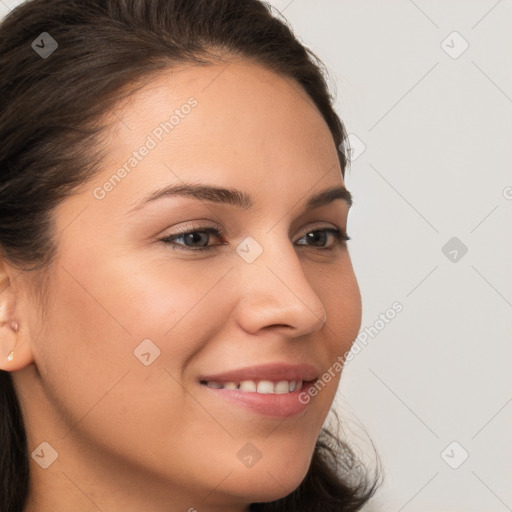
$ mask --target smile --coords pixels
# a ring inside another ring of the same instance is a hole
[[[305,412],[309,405],[299,400],[299,394],[313,386],[320,372],[310,364],[298,364],[274,363],[224,372],[216,375],[200,376],[199,383],[212,399],[218,399],[227,404],[237,407],[241,407],[253,413],[265,416],[281,417],[298,416]]]

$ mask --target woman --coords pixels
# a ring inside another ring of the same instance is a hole
[[[1,459],[0,509],[16,512],[72,511],[359,510],[378,485],[361,471],[346,446],[322,430],[339,382],[342,358],[359,332],[361,314],[360,296],[347,248],[346,224],[351,198],[343,183],[346,159],[340,150],[347,134],[333,108],[318,62],[295,38],[289,28],[257,0],[85,0],[33,0],[12,11],[0,27],[0,207]]]

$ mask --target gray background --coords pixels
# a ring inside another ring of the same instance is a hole
[[[512,2],[504,0],[443,1],[439,0],[276,0],[271,3],[289,20],[300,39],[324,61],[330,71],[332,91],[336,91],[336,106],[354,142],[353,163],[345,181],[355,200],[349,219],[350,250],[363,297],[362,330],[374,326],[374,334],[345,369],[336,403],[346,435],[369,465],[375,463],[374,444],[381,460],[386,482],[364,511],[465,511],[497,512],[512,510],[512,452],[511,321],[511,237],[512,177],[510,173],[512,121]],[[380,329],[375,327],[380,315],[398,301],[404,309]],[[0,0],[0,18],[21,1]],[[441,250],[455,236],[455,243]]]

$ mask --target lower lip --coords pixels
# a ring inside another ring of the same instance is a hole
[[[298,415],[306,410],[309,406],[311,397],[307,391],[314,386],[314,382],[305,382],[300,390],[296,390],[292,392],[280,394],[265,394],[254,392],[246,392],[238,390],[234,390],[211,388],[203,384],[200,385],[208,392],[214,393],[216,396],[237,406],[243,407],[261,415],[275,417],[289,417]]]

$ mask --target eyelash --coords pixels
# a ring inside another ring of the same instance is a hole
[[[192,247],[181,244],[176,244],[175,240],[190,234],[199,233],[205,233],[209,235],[213,235],[218,238],[222,238],[223,232],[216,227],[207,225],[191,229],[187,229],[179,230],[175,233],[158,240],[168,245],[171,245],[173,250],[182,250],[190,252],[194,252],[211,250],[220,245],[226,245],[224,243],[213,245],[209,245],[202,247]],[[321,232],[332,234],[336,240],[331,247],[314,246],[305,244],[300,244],[299,246],[311,247],[323,251],[327,251],[332,250],[341,245],[346,245],[346,242],[352,239],[346,233],[336,228],[323,228],[319,229],[314,229],[304,234],[299,240],[300,240],[309,234]]]

